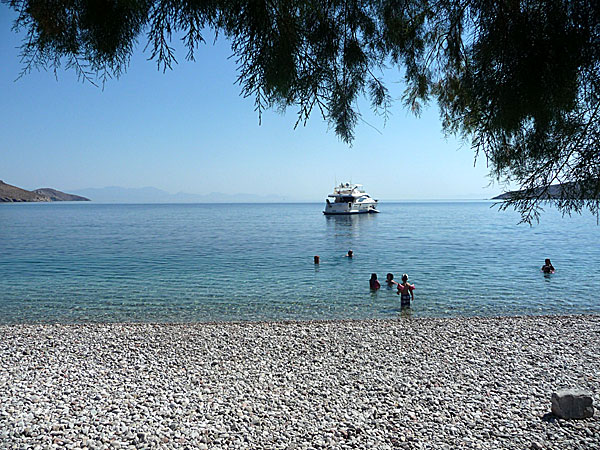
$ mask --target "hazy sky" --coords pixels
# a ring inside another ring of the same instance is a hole
[[[0,180],[25,188],[52,187],[66,191],[92,187],[116,186],[131,187],[153,186],[171,192],[206,193],[211,192],[273,194],[300,201],[321,201],[332,190],[335,180],[362,183],[373,196],[380,199],[459,199],[488,198],[501,192],[499,185],[489,186],[485,157],[473,168],[474,156],[469,146],[443,136],[436,107],[430,107],[417,120],[396,100],[388,123],[370,113],[366,105],[360,108],[367,122],[358,124],[353,147],[343,144],[319,116],[314,116],[309,123],[294,130],[297,109],[291,108],[283,115],[271,111],[264,113],[260,127],[253,99],[240,97],[240,88],[236,83],[236,65],[226,41],[201,46],[195,62],[186,62],[184,51],[177,54],[179,65],[163,74],[142,50],[146,42],[140,43],[127,73],[117,80],[110,80],[103,89],[78,81],[74,71],[58,71],[58,81],[53,72],[33,72],[16,81],[23,66],[18,56],[22,36],[11,31],[13,12],[5,5],[0,5],[0,87],[2,107],[0,111]],[[400,74],[391,69],[386,76],[395,97],[401,96]]]

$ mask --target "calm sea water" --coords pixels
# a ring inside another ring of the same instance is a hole
[[[382,203],[378,215],[327,217],[322,214],[323,204],[217,204],[121,205],[87,204],[0,204],[0,323],[118,321],[195,321],[372,318],[392,318],[401,315],[430,316],[600,313],[600,228],[591,214],[563,218],[557,211],[547,210],[538,226],[518,225],[518,214],[491,209],[489,202]],[[410,312],[400,312],[398,295],[384,285],[379,292],[370,293],[368,280],[374,271],[382,281],[388,271],[399,278],[405,271],[416,285],[415,300]],[[539,269],[545,257],[550,257],[558,272],[544,276]],[[344,257],[348,249],[354,249],[354,259]],[[312,264],[316,253],[322,258],[319,266]]]

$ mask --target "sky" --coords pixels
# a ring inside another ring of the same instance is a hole
[[[19,56],[23,35],[11,31],[14,14],[6,5],[0,4],[0,180],[27,189],[50,187],[65,191],[112,186],[135,188],[151,186],[170,192],[276,195],[295,201],[323,201],[336,182],[349,181],[362,184],[373,197],[386,200],[475,199],[489,198],[502,192],[501,185],[490,183],[485,158],[481,156],[474,168],[474,154],[468,143],[444,136],[436,107],[430,105],[418,119],[405,109],[400,98],[402,92],[401,73],[391,68],[385,75],[395,101],[388,122],[371,113],[366,102],[359,107],[365,118],[356,128],[353,146],[344,145],[318,114],[295,129],[296,109],[291,107],[283,114],[273,111],[263,113],[261,125],[252,98],[243,98],[229,44],[223,39],[200,46],[194,63],[186,61],[183,49],[176,54],[179,64],[163,73],[144,51],[145,41],[140,42],[127,72],[118,79],[109,80],[103,88],[79,81],[73,70],[33,71],[18,79],[23,66]]]

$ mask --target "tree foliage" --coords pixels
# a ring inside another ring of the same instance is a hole
[[[494,179],[518,184],[524,190],[501,207],[516,206],[525,221],[536,219],[548,184],[569,183],[555,203],[566,214],[587,207],[597,214],[600,196],[600,110],[600,6],[593,0],[363,0],[2,0],[19,13],[14,27],[27,33],[22,48],[26,71],[38,66],[58,69],[62,63],[90,81],[122,75],[138,42],[143,43],[163,71],[177,63],[171,39],[180,37],[188,48],[187,59],[194,59],[207,31],[229,38],[238,66],[242,94],[253,97],[259,114],[266,108],[297,107],[299,124],[306,121],[313,112],[321,113],[344,142],[351,143],[359,116],[357,99],[367,96],[374,110],[386,116],[392,101],[381,74],[387,66],[401,69],[406,85],[405,104],[417,114],[430,100],[438,103],[444,130],[469,140],[476,154],[486,156]]]

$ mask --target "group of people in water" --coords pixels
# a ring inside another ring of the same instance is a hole
[[[401,299],[401,307],[409,307],[411,302],[414,301],[414,294],[415,286],[408,283],[408,274],[402,274],[401,283],[395,281],[392,273],[388,273],[386,276],[386,284],[391,288],[395,286],[397,287],[397,295],[400,295]],[[378,280],[376,273],[372,273],[369,281],[370,289],[373,291],[380,289],[381,285]]]
[[[385,278],[385,281],[389,288],[393,288],[394,286],[398,289],[396,293],[400,296],[400,307],[405,308],[410,307],[410,302],[415,300],[415,295],[413,291],[415,290],[415,285],[408,282],[408,274],[402,274],[402,282],[398,283],[394,278],[394,273],[388,273]],[[376,291],[381,288],[381,285],[377,279],[377,274],[372,272],[369,282],[369,287],[372,291]],[[314,264],[321,264],[321,257],[318,255],[314,255]],[[347,258],[353,258],[355,253],[351,250],[343,256]]]
[[[408,274],[403,274],[401,278],[401,283],[395,281],[392,273],[388,273],[386,276],[386,283],[389,288],[397,287],[397,295],[401,296],[401,308],[410,307],[411,301],[414,301],[414,296],[415,284],[411,285],[408,281]],[[370,290],[375,291],[380,290],[381,286],[378,280],[376,273],[372,273],[369,282]],[[551,274],[555,272],[555,269],[548,257],[540,270],[545,274]],[[320,264],[320,257],[316,254],[314,257],[314,264]],[[353,251],[349,249],[345,257],[353,258]]]
[[[396,282],[392,273],[388,273],[386,276],[386,284],[390,287],[397,286],[397,294],[401,296],[401,308],[410,307],[411,301],[414,301],[414,293],[415,285],[408,284],[408,274],[402,274],[401,283]],[[541,271],[545,274],[551,274],[555,273],[555,269],[549,258],[546,258],[544,264],[541,268]],[[378,280],[376,273],[372,273],[369,282],[370,288],[372,291],[376,291],[382,287]]]
[[[314,258],[314,264],[320,264],[320,257],[319,255],[315,255]],[[344,257],[353,258],[353,250],[350,249]]]
[[[397,295],[399,295],[401,300],[401,307],[404,308],[410,306],[411,301],[414,301],[414,292],[415,286],[408,283],[408,274],[403,274],[400,283],[394,280],[394,277],[392,273],[388,273],[386,277],[386,283],[389,288],[393,288],[395,286],[397,289]],[[377,291],[381,286],[375,273],[372,273],[369,283],[370,289],[373,291]],[[354,254],[351,248],[344,256],[348,258],[353,258]],[[314,264],[320,264],[320,255],[314,255]]]

